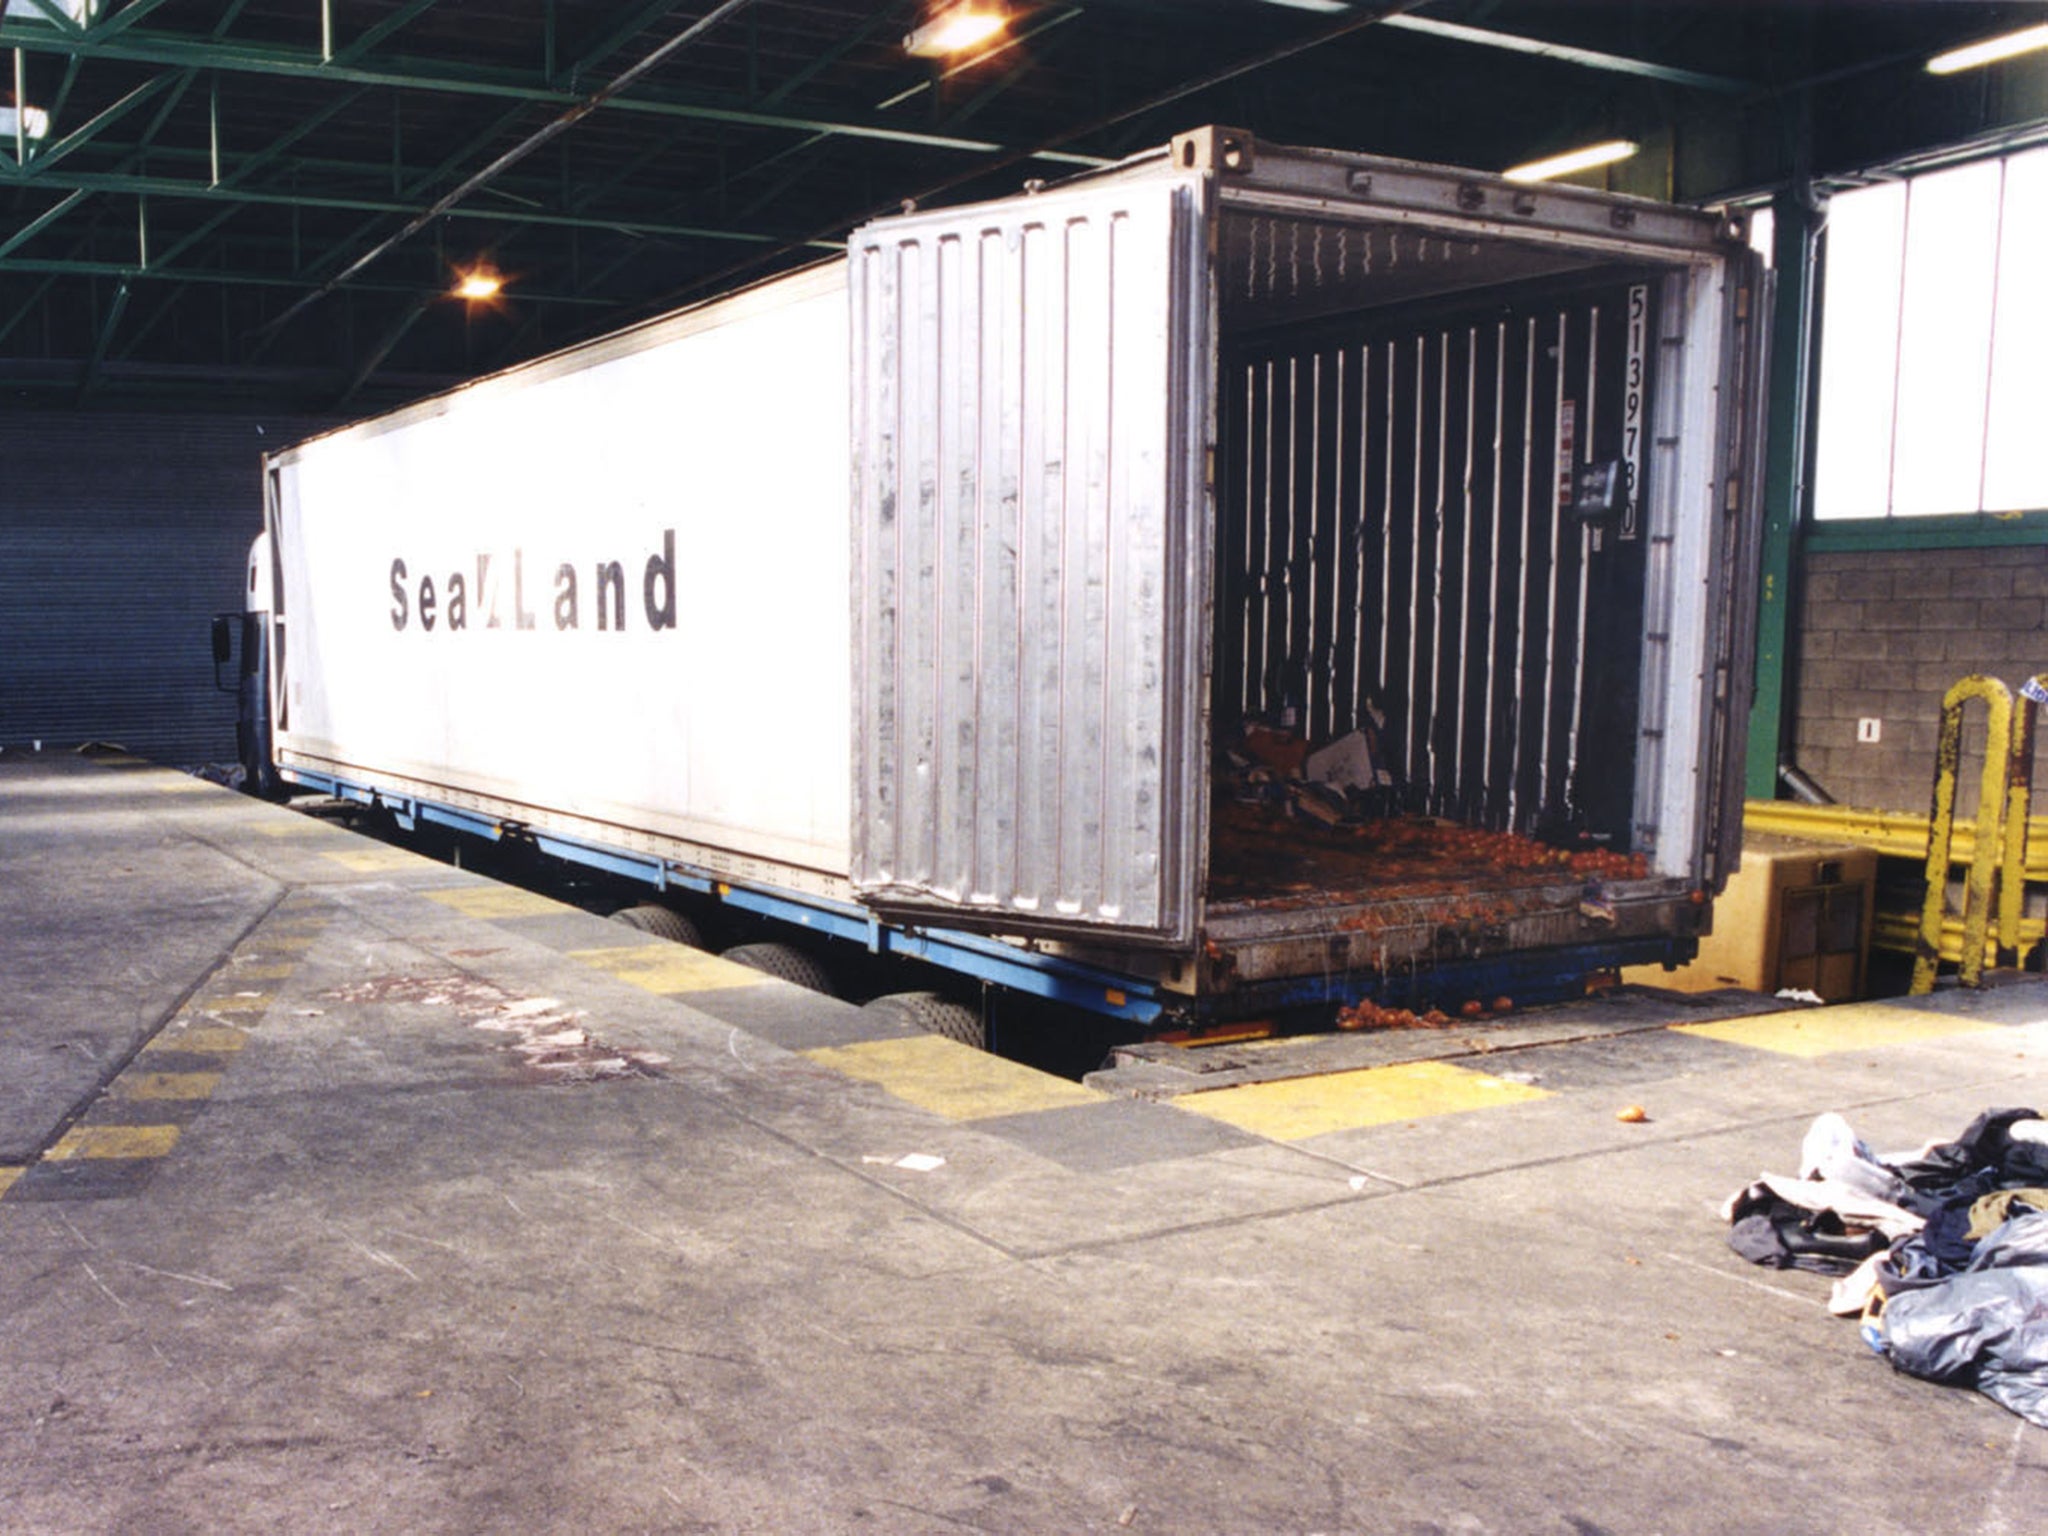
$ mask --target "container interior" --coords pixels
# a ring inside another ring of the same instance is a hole
[[[1217,265],[1220,375],[1209,905],[1298,899],[1305,892],[1378,895],[1642,874],[1634,802],[1639,741],[1657,725],[1642,709],[1652,403],[1663,273],[1531,241],[1457,239],[1405,225],[1227,210]],[[1621,489],[1598,494],[1603,473]]]

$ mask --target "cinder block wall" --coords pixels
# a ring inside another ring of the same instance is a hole
[[[2048,604],[2048,546],[1810,554],[1806,559],[1795,685],[1794,761],[1840,802],[1858,807],[1925,813],[1930,799],[1942,696],[1955,681],[1974,672],[1996,677],[2015,690],[2036,673],[2048,672],[2048,628],[2044,628],[2044,604]],[[1973,814],[1984,711],[1973,705],[1968,715],[1958,811]],[[1881,738],[1875,743],[1858,741],[1859,720],[1877,719]]]

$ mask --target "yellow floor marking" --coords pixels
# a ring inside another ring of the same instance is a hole
[[[1547,1097],[1547,1091],[1440,1062],[1424,1061],[1260,1083],[1180,1095],[1173,1100],[1176,1107],[1202,1114],[1271,1140],[1296,1141],[1331,1132],[1506,1105]]]
[[[219,1025],[189,1025],[182,1027],[174,1026],[151,1039],[142,1049],[146,1051],[170,1051],[198,1054],[229,1054],[241,1050],[247,1041],[247,1033],[238,1027]]]
[[[275,1001],[275,992],[258,991],[246,996],[231,995],[200,1000],[194,1005],[201,1011],[215,1014],[261,1012],[266,1011]]]
[[[625,947],[572,951],[569,957],[609,973],[644,990],[666,995],[762,985],[772,980],[767,974],[679,944],[662,942]]]
[[[1994,1023],[1872,1003],[1865,1003],[1674,1026],[1679,1032],[1797,1057],[1812,1058],[1839,1052],[1915,1042],[1996,1028]]]
[[[122,766],[133,766],[144,765],[148,760],[136,756],[123,754],[96,755],[91,760],[101,765]]]
[[[1088,1088],[933,1034],[813,1050],[805,1054],[812,1060],[847,1075],[877,1084],[894,1096],[950,1120],[963,1121],[1098,1102],[1106,1096]]]
[[[251,953],[265,953],[273,951],[283,954],[298,954],[311,947],[315,935],[308,933],[288,933],[265,931],[251,943]]]
[[[374,848],[335,852],[326,850],[321,856],[335,861],[356,873],[380,873],[431,865],[431,861],[401,849],[389,848]]]
[[[254,828],[261,834],[276,837],[327,836],[335,830],[309,818],[294,818],[290,820],[277,822],[263,821]]]
[[[227,974],[227,979],[239,982],[246,981],[277,981],[289,978],[295,970],[294,963],[286,961],[269,964],[251,964],[234,966]]]
[[[507,886],[488,885],[458,887],[425,891],[421,893],[463,915],[479,919],[498,919],[571,910],[563,904],[535,893]]]
[[[5,1193],[22,1175],[26,1170],[20,1167],[0,1167],[0,1197],[4,1197]]]
[[[45,1161],[63,1161],[81,1158],[93,1159],[158,1157],[168,1154],[178,1139],[179,1127],[172,1125],[144,1126],[75,1126],[44,1154]]]
[[[110,1089],[111,1097],[122,1100],[195,1100],[209,1098],[223,1076],[216,1071],[173,1073],[151,1072],[127,1072],[116,1078]]]

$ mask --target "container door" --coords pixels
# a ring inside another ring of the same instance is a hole
[[[1747,727],[1755,690],[1755,654],[1763,505],[1768,356],[1773,279],[1760,256],[1745,251],[1732,257],[1725,327],[1726,344],[1719,480],[1722,488],[1716,564],[1722,575],[1713,600],[1713,680],[1706,734],[1709,793],[1704,809],[1703,867],[1707,885],[1716,891],[1739,868],[1741,858]]]
[[[1202,179],[1163,171],[976,207],[878,221],[852,240],[855,688],[853,882],[863,901],[892,915],[996,932],[1185,946],[1195,931],[1206,825],[1202,775],[1210,515],[1205,470],[1210,390],[1208,265],[1200,240]]]

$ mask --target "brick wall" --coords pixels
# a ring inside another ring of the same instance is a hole
[[[1860,807],[1926,813],[1931,789],[1942,696],[1956,680],[1971,673],[1987,673],[2016,690],[2026,678],[2048,670],[2048,628],[2044,628],[2044,601],[2048,601],[2048,545],[2016,547],[1810,554],[1806,559],[1798,645],[1792,759],[1840,802]],[[1970,750],[1982,738],[1983,710],[1973,705],[1967,718],[1958,810],[1971,814],[1981,759]],[[1859,719],[1878,719],[1882,738],[1875,745],[1857,741]]]

